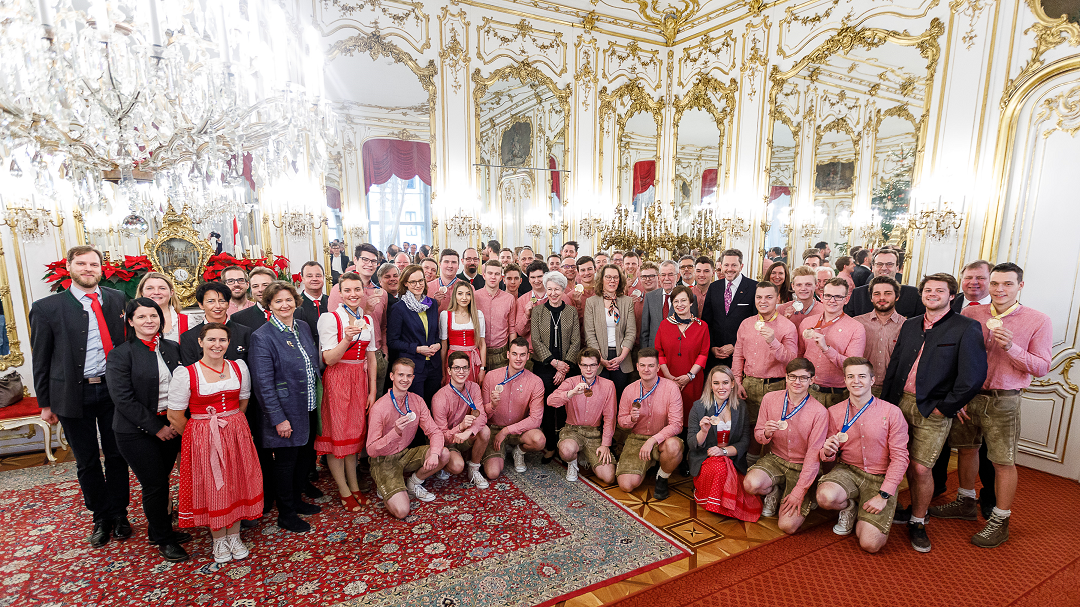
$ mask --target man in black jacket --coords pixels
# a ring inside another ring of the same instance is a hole
[[[709,368],[718,364],[731,366],[737,332],[742,321],[757,313],[754,301],[757,283],[740,273],[743,267],[743,253],[737,249],[728,249],[721,254],[721,270],[723,278],[710,284],[706,293],[704,309],[701,313],[701,319],[710,329],[710,353]]]
[[[110,350],[124,341],[124,293],[97,285],[102,277],[102,258],[100,252],[89,246],[75,246],[66,253],[67,268],[72,280],[69,290],[43,298],[34,303],[29,315],[33,358],[33,378],[42,419],[49,423],[61,423],[76,460],[78,478],[86,506],[93,514],[94,528],[89,539],[93,548],[104,546],[110,538],[127,539],[133,534],[126,514],[130,496],[128,466],[117,447],[112,427],[114,407],[105,382],[106,356]],[[104,473],[99,458],[99,433],[101,450],[105,457]]]
[[[871,252],[867,249],[861,249],[852,256],[856,265],[852,273],[852,278],[856,288],[867,284],[873,276],[872,269],[866,264]]]
[[[910,434],[908,480],[912,498],[908,527],[913,547],[920,552],[930,552],[931,545],[925,529],[925,520],[933,489],[932,469],[949,434],[953,418],[981,389],[987,375],[987,359],[980,323],[951,311],[950,304],[958,289],[956,279],[948,274],[940,273],[923,277],[919,287],[926,314],[906,321],[900,330],[883,383],[882,398],[887,402],[898,404],[908,423]],[[899,522],[908,517],[907,512],[897,511],[894,520]]]
[[[896,302],[895,309],[900,315],[910,318],[923,314],[925,311],[919,290],[909,285],[901,285],[901,290]],[[851,318],[874,311],[868,286],[864,286],[854,288],[844,310]],[[874,276],[894,276],[899,267],[898,253],[890,249],[879,249],[873,255],[873,270]]]
[[[296,319],[304,321],[308,326],[308,328],[317,347],[320,341],[317,326],[318,318],[324,313],[328,311],[329,299],[325,292],[325,275],[321,264],[316,261],[308,261],[301,267],[302,287],[301,303],[296,312]]]

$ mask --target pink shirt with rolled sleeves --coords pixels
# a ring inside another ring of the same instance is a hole
[[[827,326],[818,329],[824,336],[829,349],[825,352],[814,342],[801,336],[803,332],[816,326],[824,315],[814,315],[803,320],[799,327],[800,352],[815,365],[815,383],[820,386],[832,388],[840,388],[845,387],[842,365],[846,358],[854,356],[861,357],[865,351],[865,330],[860,322],[843,313],[840,318]]]
[[[544,390],[542,381],[538,376],[527,370],[511,381],[503,385],[503,393],[497,406],[493,405],[491,397],[497,385],[513,375],[508,367],[494,370],[486,375],[482,385],[483,403],[490,424],[510,429],[509,434],[519,435],[530,430],[539,428],[543,417],[544,405]]]
[[[771,452],[785,461],[796,464],[801,463],[802,468],[796,488],[805,493],[816,478],[820,467],[820,451],[827,437],[828,427],[828,412],[822,404],[811,396],[804,407],[796,414],[787,420],[788,424],[787,429],[775,431],[771,439],[764,436],[764,428],[767,421],[779,421],[782,415],[786,390],[766,393],[762,400],[754,432],[757,442],[762,445],[771,444]],[[789,413],[800,405],[799,401],[788,404]]]
[[[917,373],[923,351],[923,347],[921,346],[918,354],[911,368],[905,381],[904,391],[913,395],[917,394],[916,393]],[[924,332],[929,330],[934,324],[923,314],[923,328]]]
[[[859,468],[870,474],[885,476],[880,490],[895,496],[907,469],[909,459],[908,448],[908,425],[902,413],[898,407],[879,398],[875,398],[868,408],[855,420],[847,431],[848,440],[840,445],[839,457],[842,462]],[[846,400],[828,408],[829,426],[827,435],[832,436],[842,431],[846,414],[850,420],[858,414],[859,408],[854,408],[847,414],[850,401]],[[820,460],[829,462],[835,461],[837,454],[827,458],[821,451]],[[860,500],[864,502],[875,496],[860,496]]]
[[[413,393],[408,393],[407,403],[410,410],[416,414],[416,419],[406,425],[400,435],[395,428],[395,424],[401,415],[395,407],[391,398],[391,391],[388,392],[374,403],[368,413],[368,432],[366,446],[368,455],[372,457],[394,455],[407,449],[412,442],[418,428],[429,437],[431,451],[440,452],[444,446],[443,434],[436,425],[423,398]],[[398,407],[405,411],[406,400],[402,397],[398,402]]]
[[[582,343],[584,343],[585,332],[584,325],[584,315],[585,303],[587,299],[595,294],[594,290],[591,286],[585,285],[582,293],[578,295],[574,290],[577,285],[571,285],[564,294],[563,299],[564,303],[575,308],[578,313],[579,328],[582,339]],[[574,295],[577,295],[577,300],[575,301]]]
[[[476,291],[476,302],[478,310],[483,312],[486,325],[485,340],[487,349],[508,347],[509,335],[516,328],[517,312],[517,299],[508,293],[498,289],[493,297],[487,288]]]
[[[987,377],[983,386],[983,390],[1022,390],[1029,386],[1033,376],[1038,377],[1048,374],[1051,362],[1053,339],[1051,319],[1048,315],[1022,305],[1013,312],[1001,318],[1004,327],[1012,333],[1012,346],[1007,352],[998,344],[985,324],[991,316],[990,305],[964,307],[962,314],[981,323],[987,354]]]
[[[743,320],[738,330],[733,357],[732,370],[737,380],[741,380],[744,376],[759,378],[775,378],[784,377],[786,364],[798,355],[798,328],[789,320],[777,312],[774,319],[763,322],[774,331],[774,340],[770,343],[766,342],[754,325],[761,319],[759,314]]]
[[[681,433],[683,426],[683,408],[681,392],[678,386],[674,381],[658,377],[659,384],[650,396],[640,403],[640,417],[635,424],[631,419],[633,401],[649,391],[643,390],[642,381],[638,380],[628,385],[623,391],[618,410],[618,425],[636,434],[653,437],[658,444]]]
[[[469,404],[456,393],[450,383],[443,387],[433,395],[431,411],[434,422],[443,435],[446,444],[453,444],[455,435],[461,432],[458,427],[469,413],[476,416],[470,428],[473,436],[477,435],[487,423],[487,417],[483,404],[480,386],[476,382],[466,381],[461,393],[471,399],[476,409],[470,408]]]
[[[901,328],[906,319],[894,310],[891,315],[883,324],[874,311],[854,317],[863,327],[866,335],[865,352],[864,356],[872,363],[874,370],[874,385],[881,387],[894,348]]]
[[[386,355],[386,333],[388,292],[384,289],[373,285],[369,279],[361,298],[360,305],[362,309],[374,319],[378,326],[375,337],[375,347]],[[329,292],[327,306],[329,310],[336,310],[343,301],[339,286],[335,285]]]
[[[594,394],[590,397],[581,394],[567,399],[567,392],[574,389],[578,384],[585,380],[579,375],[564,380],[548,399],[548,405],[552,407],[567,407],[567,424],[580,426],[599,427],[603,421],[602,446],[611,446],[615,428],[616,407],[614,382],[597,376],[591,389]]]

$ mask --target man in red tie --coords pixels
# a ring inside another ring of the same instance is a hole
[[[110,538],[127,539],[133,534],[126,514],[130,497],[128,467],[116,445],[112,427],[114,407],[105,382],[106,356],[113,346],[124,339],[124,294],[119,291],[98,286],[102,276],[102,255],[91,246],[75,246],[66,253],[67,269],[71,277],[70,289],[34,302],[29,315],[33,358],[33,378],[42,419],[51,424],[60,422],[76,459],[78,478],[86,506],[93,514],[94,527],[89,540],[94,548],[104,546]],[[104,472],[99,459],[98,434],[105,458]]]

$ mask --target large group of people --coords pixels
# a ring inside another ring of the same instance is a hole
[[[277,507],[277,526],[301,534],[321,507],[303,499],[323,496],[313,484],[321,454],[346,511],[359,512],[378,500],[394,518],[408,517],[413,503],[439,499],[425,479],[457,475],[480,492],[502,474],[508,457],[516,472],[526,472],[526,455],[566,464],[565,480],[574,483],[584,469],[629,493],[654,476],[652,499],[667,499],[671,474],[693,477],[695,501],[706,510],[746,521],[775,516],[782,531],[796,534],[813,507],[839,511],[835,533],[856,535],[864,551],[882,549],[893,524],[905,524],[914,550],[929,552],[928,517],[987,521],[971,542],[987,548],[1006,542],[1014,494],[1021,391],[1049,369],[1052,336],[1049,317],[1018,302],[1025,272],[1013,263],[971,262],[958,280],[946,273],[924,275],[917,287],[898,284],[903,252],[889,248],[854,250],[828,265],[832,250],[825,244],[805,252],[798,266],[770,250],[759,282],[744,273],[743,253],[734,249],[655,262],[632,250],[580,255],[573,241],[547,257],[491,241],[482,249],[431,251],[411,243],[383,252],[369,243],[356,246],[351,258],[334,242],[330,274],[315,260],[301,266],[299,289],[263,268],[230,267],[195,291],[201,315],[182,312],[170,277],[152,272],[143,277],[134,300],[101,285],[102,259],[98,250],[82,245],[66,253],[72,288],[35,302],[30,314],[35,388],[44,420],[62,423],[74,454],[85,505],[93,513],[92,547],[130,538],[128,467],[140,482],[148,536],[168,561],[185,561],[190,527],[210,527],[215,562],[223,563],[250,554],[239,534]],[[951,448],[958,449],[960,489],[954,501],[931,508],[944,483]],[[900,508],[896,492],[906,475],[911,505]],[[179,474],[177,502],[169,496],[174,468]],[[376,494],[361,491],[366,469]]]

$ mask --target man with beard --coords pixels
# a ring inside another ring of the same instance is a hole
[[[880,398],[882,385],[887,368],[901,328],[905,319],[895,311],[895,302],[901,287],[892,277],[880,276],[870,280],[871,295],[874,311],[859,316],[855,318],[864,328],[866,337],[865,352],[864,356],[870,361],[874,371],[874,379],[872,389],[873,396]]]
[[[563,244],[560,253],[563,258],[569,258],[576,259],[578,255],[578,243],[575,241],[568,241]]]
[[[270,312],[263,307],[261,303],[262,294],[269,285],[276,279],[276,275],[270,269],[263,267],[257,267],[252,269],[248,276],[248,282],[255,305],[240,311],[231,316],[231,320],[248,327],[253,332],[267,322]]]
[[[479,254],[476,249],[471,247],[466,249],[462,252],[462,258],[463,266],[462,271],[457,274],[458,278],[470,282],[476,290],[482,289],[485,285],[485,281],[483,277],[479,272],[479,268],[481,261]]]
[[[910,285],[902,285],[896,304],[896,310],[900,315],[910,318],[922,315],[925,311],[918,289]],[[873,270],[874,276],[884,276],[893,277],[899,269],[899,257],[896,251],[889,249],[878,249],[873,256]],[[862,315],[873,310],[868,286],[858,287],[851,292],[849,299],[845,306],[845,312],[852,317]]]
[[[219,277],[220,281],[228,287],[231,293],[227,312],[227,316],[231,317],[235,313],[253,306],[255,303],[248,299],[247,295],[248,285],[247,273],[244,269],[238,266],[229,266],[222,271]]]

